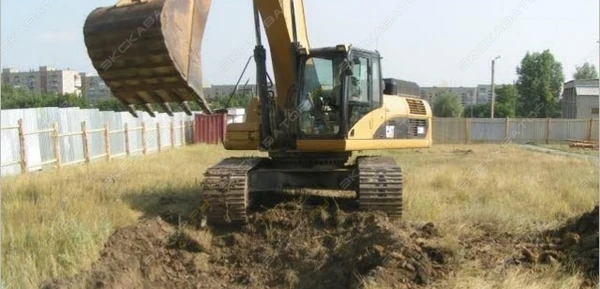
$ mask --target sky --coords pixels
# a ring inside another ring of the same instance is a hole
[[[413,81],[422,86],[472,86],[491,83],[491,60],[499,55],[495,68],[495,83],[512,83],[517,80],[516,68],[527,52],[541,52],[547,49],[562,63],[565,81],[571,80],[576,66],[588,61],[599,67],[599,0],[496,0],[492,1],[470,0],[372,0],[305,0],[305,11],[311,46],[316,47],[347,43],[378,51],[383,55],[382,69],[384,77]],[[47,65],[97,74],[88,57],[83,41],[82,29],[87,15],[96,7],[115,5],[116,0],[31,0],[25,1],[3,0],[1,10],[2,66],[28,70]],[[204,84],[235,84],[248,57],[252,55],[254,43],[252,1],[213,0],[202,46]],[[254,82],[254,65],[241,81]]]

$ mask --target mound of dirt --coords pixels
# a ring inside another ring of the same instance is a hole
[[[433,224],[418,226],[391,223],[383,215],[375,213],[351,213],[319,208],[310,211],[297,204],[285,204],[261,213],[253,214],[247,226],[221,234],[175,227],[158,218],[146,219],[134,226],[118,230],[109,239],[98,262],[92,266],[92,270],[69,279],[48,281],[42,288],[312,288],[362,288],[373,284],[381,288],[416,288],[429,284],[449,272],[452,255],[449,251],[434,245],[439,234]]]
[[[597,284],[599,268],[599,208],[597,205],[593,210],[575,218],[570,219],[566,223],[555,230],[545,233],[540,241],[533,245],[522,248],[522,256],[520,260],[529,263],[545,263],[552,264],[560,263],[567,267],[582,271],[586,277],[586,281],[591,284]]]
[[[586,213],[579,217],[572,219],[556,231],[554,235],[558,238],[558,250],[564,254],[569,261],[582,268],[588,277],[598,279],[599,263],[599,207],[597,206],[590,212]]]

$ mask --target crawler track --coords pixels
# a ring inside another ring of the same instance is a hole
[[[248,180],[249,171],[258,166],[265,158],[226,158],[206,171],[204,180],[202,184],[202,196],[208,206],[205,212],[209,222],[221,224],[234,223],[243,224],[248,221],[247,210],[250,206]],[[393,158],[376,156],[377,157],[358,157],[356,165],[358,172],[358,203],[361,211],[380,211],[386,214],[392,219],[398,219],[402,217],[403,201],[403,178],[401,169]]]
[[[359,188],[358,193],[360,210],[365,211],[372,211],[376,210],[384,212],[392,219],[398,219],[402,217],[403,201],[403,178],[401,168],[398,166],[393,158],[376,156],[377,157],[359,157],[357,160],[357,167],[359,174]]]
[[[204,180],[201,185],[202,189],[202,196],[208,205],[207,212],[206,211],[208,222],[213,223],[247,223],[248,191],[247,181],[248,179],[248,172],[259,164],[263,160],[260,158],[226,158],[206,171]]]

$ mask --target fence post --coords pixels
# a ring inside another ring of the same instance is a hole
[[[186,142],[185,133],[185,121],[183,120],[181,120],[181,145],[182,147],[185,146],[185,140]]]
[[[170,124],[170,133],[171,143],[171,147],[174,148],[175,146],[175,142],[174,125],[174,121],[172,120]]]
[[[56,161],[57,168],[61,169],[62,165],[62,160],[60,146],[60,136],[58,122],[55,121],[53,125],[54,130],[53,134],[54,142],[54,150]]]
[[[85,161],[88,165],[90,162],[90,155],[88,135],[87,129],[87,125],[86,121],[82,121],[82,133],[83,145]]]
[[[588,141],[591,141],[592,139],[593,123],[593,118],[590,118],[589,123],[588,137]]]
[[[125,123],[124,126],[124,133],[125,145],[126,155],[129,156],[130,154],[130,145],[129,138],[128,127],[128,123]]]
[[[549,116],[547,119],[547,129],[546,144],[549,144],[549,142],[551,135],[551,119]]]
[[[20,146],[21,158],[21,165],[22,173],[25,173],[24,174],[28,172],[27,147],[26,149],[25,135],[23,125],[23,120],[19,118],[18,125],[18,130]]]
[[[161,152],[161,133],[160,124],[158,121],[156,125],[157,135],[157,143],[158,151]]]
[[[446,125],[449,123],[445,121],[447,120],[446,119],[442,119],[440,120],[444,120],[445,125],[443,126],[445,127],[444,134],[444,138],[445,138],[447,142],[453,142],[454,140],[449,139],[449,135],[448,132],[449,128],[448,127],[450,126]]]
[[[142,132],[143,154],[145,155],[147,154],[147,150],[146,133],[146,124],[144,121],[142,124]]]
[[[192,120],[191,129],[190,128],[191,136],[190,141],[191,143],[195,143],[197,141],[195,140],[196,134],[196,120],[195,116]],[[433,118],[432,121],[433,123]]]
[[[469,118],[465,118],[465,143],[469,144],[468,143],[470,142],[470,120]]]
[[[105,151],[107,155],[107,157],[106,155],[107,161],[111,161],[111,152],[110,133],[109,126],[108,122],[105,122],[104,129],[105,127],[104,135],[105,133]]]
[[[510,139],[509,134],[509,129],[510,125],[509,121],[509,117],[507,116],[505,120],[505,140],[509,140]]]

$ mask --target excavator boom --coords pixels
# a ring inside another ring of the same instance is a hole
[[[295,62],[295,51],[292,47],[294,42],[310,51],[310,46],[304,10],[304,0],[254,0],[262,19],[270,50],[276,87],[276,92],[277,96],[276,101],[279,108],[283,110],[286,102],[292,101],[295,97],[293,90],[295,86],[297,69]]]

